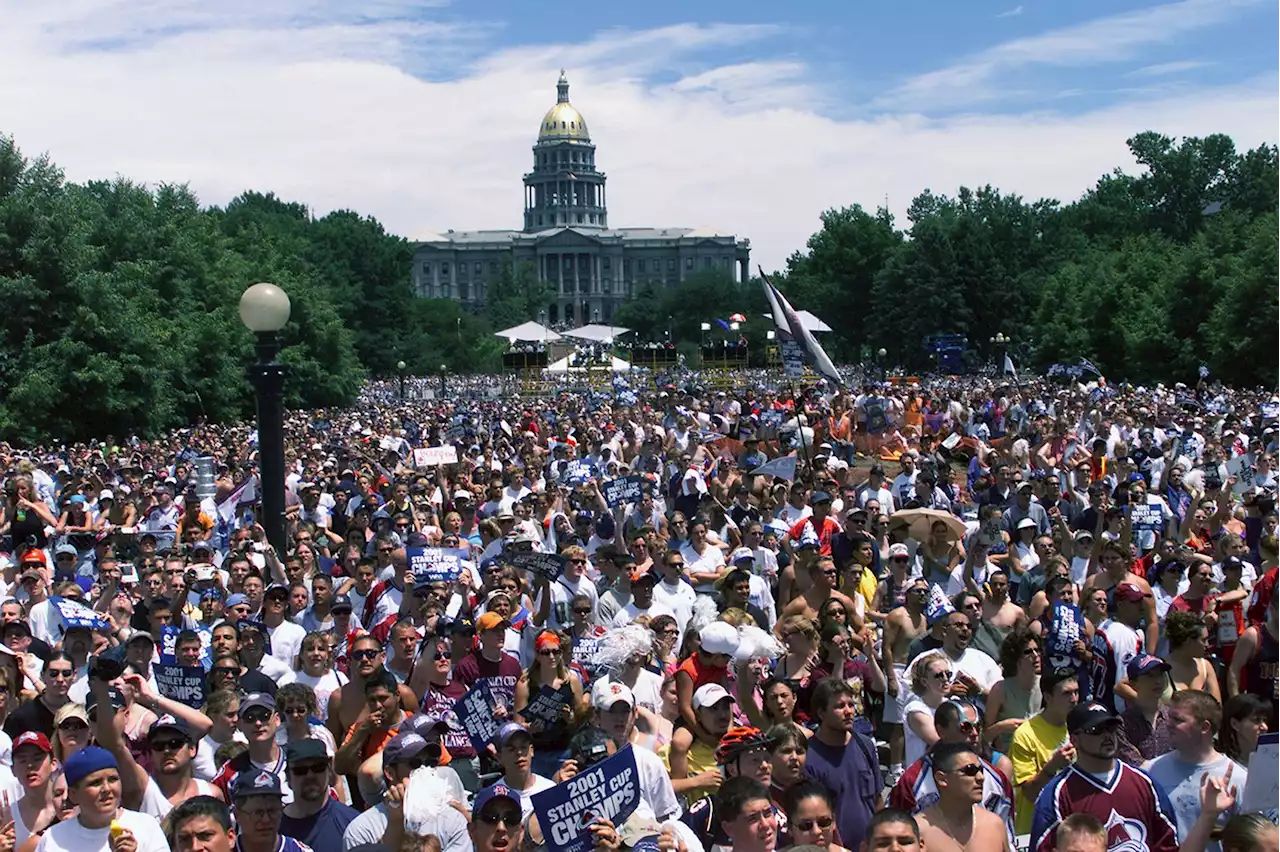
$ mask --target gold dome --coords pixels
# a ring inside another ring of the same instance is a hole
[[[563,69],[557,84],[558,101],[545,115],[541,123],[538,137],[538,141],[575,140],[586,142],[590,141],[588,130],[581,113],[569,103],[568,94],[569,85]]]

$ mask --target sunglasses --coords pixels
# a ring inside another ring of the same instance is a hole
[[[1115,732],[1119,726],[1115,723],[1103,723],[1103,724],[1087,727],[1081,730],[1081,733],[1090,736],[1099,736],[1111,732]]]
[[[376,658],[380,651],[372,649],[365,649],[351,652],[351,658],[357,660],[370,660]]]
[[[591,609],[576,609],[576,607],[573,611],[574,614],[582,616],[591,615]]]
[[[210,669],[211,675],[215,673],[222,676],[239,678],[240,674],[239,670],[231,667],[214,667]]]
[[[162,741],[154,741],[149,744],[149,748],[153,751],[166,753],[171,752],[175,752],[188,745],[189,741],[182,739],[171,739]]]
[[[46,669],[45,673],[48,677],[56,679],[70,679],[74,678],[74,672],[72,669],[62,670]]]
[[[495,827],[500,824],[508,828],[513,828],[518,827],[521,823],[521,817],[520,813],[513,810],[505,810],[496,812],[483,811],[478,815],[478,819],[484,824]]]
[[[326,762],[322,763],[302,764],[289,767],[289,771],[296,776],[318,775],[325,774],[329,771],[329,764]]]
[[[242,721],[255,725],[268,723],[273,715],[265,709],[255,709],[247,712],[241,716]]]
[[[834,823],[834,818],[829,816],[806,820],[799,820],[794,823],[795,829],[800,832],[807,832],[811,831],[816,827],[823,830],[830,828]]]
[[[561,654],[561,650],[554,648],[549,648],[537,652],[539,656],[549,657],[558,656]]]
[[[87,730],[89,726],[84,721],[77,719],[68,719],[58,725],[58,730],[67,731]]]
[[[967,777],[975,777],[981,774],[983,771],[982,765],[975,763],[971,763],[960,767],[956,767],[949,771],[963,775]]]

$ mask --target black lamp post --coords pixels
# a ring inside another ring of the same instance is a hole
[[[440,388],[440,396],[442,400],[446,397],[446,379],[447,365],[442,363],[439,368]]]
[[[998,375],[1004,373],[1004,362],[1007,356],[1007,348],[1009,343],[1011,343],[1011,339],[999,331],[995,336],[990,338],[989,341],[996,349],[999,353],[999,360],[996,366],[996,371]]]
[[[407,366],[405,361],[401,360],[396,364],[399,375],[399,393],[400,401],[404,402],[406,398],[406,378],[405,373]]]
[[[288,368],[276,360],[280,347],[278,334],[287,324],[291,309],[290,300],[285,292],[274,284],[258,283],[248,288],[241,297],[239,311],[243,323],[257,337],[257,360],[249,369],[249,376],[257,391],[258,438],[260,461],[260,482],[263,516],[260,521],[269,542],[281,554],[285,553],[285,525],[283,407],[283,386]]]
[[[887,378],[887,369],[885,365],[885,360],[887,357],[887,350],[882,347],[877,350],[877,364],[879,368],[880,380],[883,381]]]

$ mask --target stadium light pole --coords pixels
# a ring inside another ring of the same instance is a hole
[[[256,389],[261,498],[263,510],[262,525],[269,542],[282,557],[285,553],[285,499],[284,488],[283,387],[288,368],[276,360],[280,350],[279,333],[287,324],[291,310],[290,300],[286,293],[276,285],[264,282],[251,285],[242,295],[239,305],[240,320],[257,338],[257,361],[249,368],[249,376]]]

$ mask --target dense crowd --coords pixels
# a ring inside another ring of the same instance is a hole
[[[5,474],[0,636],[0,852],[303,852],[486,852],[872,850],[1034,849],[1038,852],[1256,852],[1276,849],[1277,603],[1276,396],[1215,385],[1140,388],[1059,377],[823,385],[741,370],[732,389],[711,390],[697,374],[601,387],[570,386],[549,400],[522,399],[507,379],[442,376],[371,384],[352,410],[291,413],[286,420],[285,547],[271,544],[263,524],[254,427],[198,424],[155,440],[113,435],[87,445],[0,449]]]

